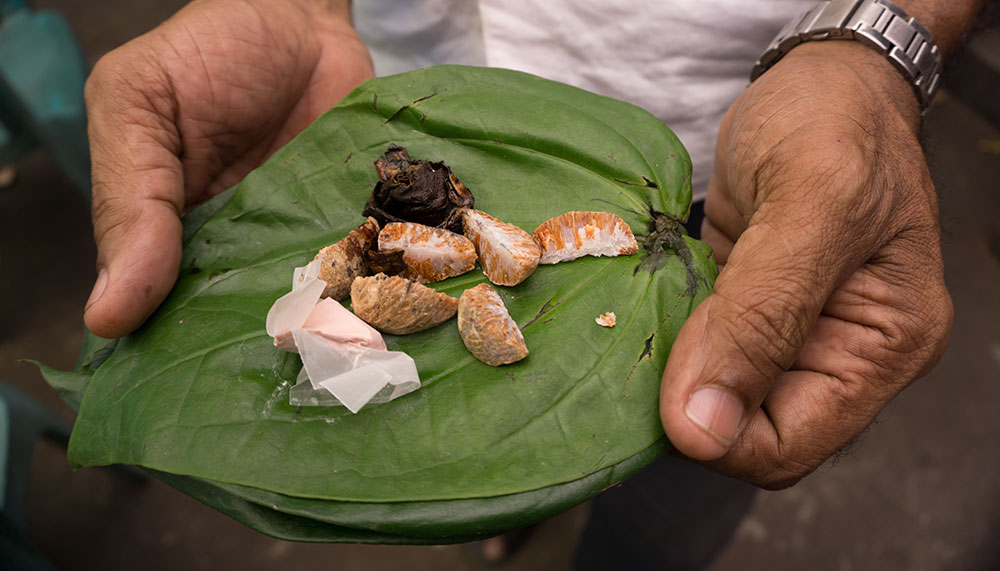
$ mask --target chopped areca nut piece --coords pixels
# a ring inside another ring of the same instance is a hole
[[[633,255],[638,249],[637,243],[628,225],[617,215],[606,212],[572,211],[550,219],[540,225],[533,233],[533,237],[541,249],[540,264],[551,264],[575,259],[586,255],[597,256]]]
[[[406,268],[399,276],[423,283],[435,282],[473,270],[477,258],[475,247],[471,241],[464,236],[447,230],[410,222],[387,224],[378,235],[378,247],[380,252],[401,251]]]
[[[503,222],[478,210],[466,208],[461,212],[466,234],[475,245],[480,263],[487,278],[494,284],[508,286],[516,285],[528,277],[538,265],[541,251],[533,238],[525,231],[515,225]]]
[[[458,300],[446,294],[438,292],[428,287],[398,276],[387,276],[381,273],[374,276],[356,278],[351,287],[352,309],[357,316],[380,331],[386,333],[400,335],[418,332],[440,324],[454,316],[458,306]]]
[[[606,312],[595,318],[596,323],[604,327],[614,327],[616,323],[616,316],[614,312]]]
[[[335,243],[320,250],[314,260],[323,260],[317,277],[327,284],[321,296],[325,298],[329,297],[339,301],[346,299],[350,293],[352,283],[356,277],[366,275],[368,268],[365,258],[365,252],[373,247],[379,232],[378,222],[370,216],[364,223],[349,233],[346,237]]]
[[[485,282],[463,292],[459,299],[458,310],[458,326],[463,342],[475,358],[488,365],[497,366],[519,361],[529,354],[523,335],[509,314],[500,296]]]

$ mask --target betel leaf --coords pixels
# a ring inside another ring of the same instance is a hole
[[[292,268],[308,262],[319,248],[340,238],[362,221],[360,211],[378,178],[371,163],[393,142],[406,147],[413,158],[444,161],[475,195],[477,208],[529,230],[550,217],[572,210],[607,210],[622,216],[638,234],[649,228],[650,216],[686,218],[690,197],[690,161],[676,137],[656,119],[636,107],[513,71],[445,66],[367,82],[249,175],[226,200],[218,200],[186,237],[180,278],[169,297],[141,330],[120,340],[94,373],[83,400],[70,445],[70,460],[81,465],[128,463],[228,486],[236,499],[267,493],[308,502],[284,507],[315,518],[334,501],[349,505],[354,530],[364,528],[373,504],[412,506],[424,503],[508,497],[576,482],[640,456],[663,438],[657,407],[659,379],[671,344],[684,318],[707,292],[716,271],[706,246],[684,237],[690,263],[671,255],[652,263],[643,253],[621,258],[590,258],[541,268],[516,288],[497,288],[524,333],[531,355],[517,364],[496,368],[477,362],[465,350],[453,321],[417,335],[385,338],[390,349],[407,351],[416,361],[424,387],[411,395],[352,414],[341,408],[288,406],[288,390],[300,367],[298,357],[274,348],[264,330],[264,317],[271,303],[289,288]],[[434,286],[455,296],[485,279],[478,270]],[[617,327],[599,328],[593,318],[607,310],[618,314]],[[412,534],[416,528],[403,525],[391,533]],[[598,491],[592,486],[578,492],[581,500]]]
[[[481,539],[553,516],[633,474],[661,454],[667,445],[665,437],[620,464],[602,470],[579,480],[513,495],[469,500],[394,503],[353,503],[293,497],[252,488],[147,470],[152,476],[245,524],[263,533],[285,540],[393,544],[429,544],[452,543]],[[93,375],[84,365],[95,361],[95,355],[103,355],[115,341],[98,338],[87,330],[79,364],[76,371],[60,371],[34,361],[47,382],[55,388],[74,411],[78,410],[85,389]],[[199,218],[186,218],[185,225],[202,223]]]
[[[410,542],[447,539],[452,542],[478,537],[488,537],[516,527],[527,525],[557,514],[638,471],[666,449],[666,437],[622,463],[601,470],[579,480],[512,495],[483,498],[400,503],[361,503],[297,498],[251,488],[215,483],[217,487],[258,505],[272,508],[283,513],[300,516],[345,527],[380,533]]]
[[[291,497],[271,492],[149,470],[153,476],[247,525],[263,533],[285,540],[393,544],[432,544],[455,543],[485,538],[553,516],[575,505],[636,472],[661,454],[665,448],[665,437],[652,446],[620,464],[605,469],[577,481],[513,495],[476,499],[397,503],[354,503]]]
[[[74,410],[78,410],[84,393],[94,373],[85,371],[64,371],[55,369],[33,360],[25,361],[36,365],[46,382],[57,391],[64,402]]]

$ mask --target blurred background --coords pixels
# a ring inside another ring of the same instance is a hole
[[[948,71],[944,91],[926,120],[925,145],[941,196],[947,282],[955,302],[956,320],[950,348],[936,369],[893,401],[859,442],[798,485],[782,492],[760,492],[750,513],[710,569],[961,570],[1000,570],[1000,286],[1000,30],[979,30],[961,59]],[[588,509],[585,504],[544,523],[506,563],[488,566],[476,556],[476,546],[405,547],[295,544],[267,538],[154,480],[138,483],[107,469],[70,470],[62,446],[45,438],[34,444],[26,490],[15,491],[25,507],[21,530],[40,555],[58,569],[372,569],[567,569]],[[69,133],[75,129],[71,97],[65,113],[31,141],[23,141],[11,168],[0,161],[0,382],[25,394],[61,420],[71,423],[73,415],[25,359],[35,359],[57,368],[71,369],[82,342],[82,310],[96,275],[88,203],[81,188],[80,148]],[[35,0],[31,9],[57,11],[71,27],[80,48],[79,61],[67,58],[55,81],[71,86],[101,55],[156,25],[186,3],[178,0]],[[19,74],[32,65],[35,50],[5,51],[10,20],[0,22],[0,69]],[[6,143],[33,103],[24,102],[0,118],[7,127]],[[0,438],[7,440],[9,432],[0,426]]]

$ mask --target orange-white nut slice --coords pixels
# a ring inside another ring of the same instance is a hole
[[[464,291],[458,301],[458,327],[463,342],[475,358],[488,365],[495,366],[512,363],[522,359],[529,354],[523,335],[509,314],[501,298],[489,285],[484,283]]]
[[[447,230],[410,222],[387,224],[378,235],[378,251],[402,251],[406,269],[400,276],[423,283],[434,282],[465,273],[474,268],[477,257],[473,243],[466,237]]]
[[[320,250],[314,259],[322,259],[322,264],[317,276],[327,284],[322,294],[323,298],[329,297],[339,301],[346,299],[350,293],[352,283],[356,277],[366,274],[368,270],[364,257],[364,252],[373,246],[379,232],[378,222],[372,217],[368,217],[366,221],[357,228],[351,231],[346,237],[335,243]]]
[[[610,328],[615,326],[616,322],[616,314],[613,312],[606,312],[595,318],[596,323],[601,326]]]
[[[597,256],[633,255],[638,249],[637,243],[628,225],[617,215],[605,212],[572,211],[543,222],[533,233],[533,237],[541,249],[540,264],[551,264],[575,259],[586,255]]]
[[[506,223],[475,209],[463,209],[462,216],[465,232],[475,245],[480,263],[487,278],[494,284],[508,286],[516,285],[528,277],[538,265],[541,251],[533,238],[524,230],[512,224]]]
[[[352,309],[357,316],[380,331],[396,335],[410,334],[438,325],[454,316],[458,306],[458,300],[420,284],[398,276],[388,276],[380,273],[373,276],[356,278],[351,287]]]

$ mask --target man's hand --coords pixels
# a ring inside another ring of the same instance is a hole
[[[679,452],[718,471],[773,489],[794,484],[861,433],[899,391],[931,368],[944,352],[952,321],[951,301],[944,284],[936,194],[917,137],[918,103],[910,87],[881,54],[853,42],[821,42],[799,46],[746,90],[726,115],[721,128],[702,237],[713,246],[722,269],[713,294],[699,306],[682,329],[668,361],[661,392],[661,414],[666,433]]]
[[[176,279],[181,255],[181,213],[241,180],[244,176],[372,73],[369,55],[351,27],[347,0],[205,0],[191,4],[162,25],[107,55],[98,62],[86,86],[93,179],[93,220],[98,249],[98,278],[85,311],[86,324],[97,336],[116,337],[130,332],[143,323],[165,297]]]

